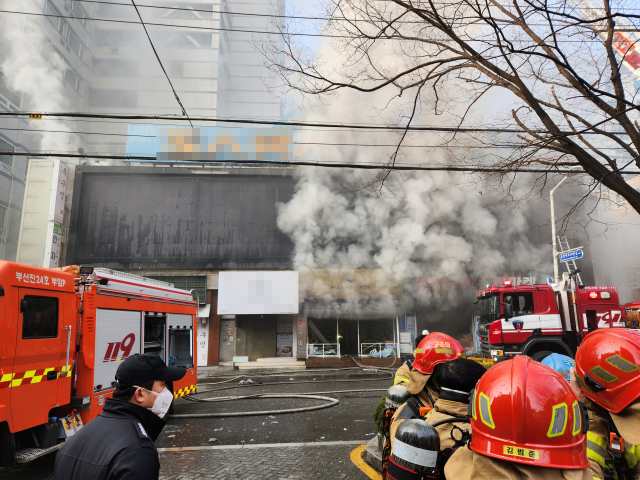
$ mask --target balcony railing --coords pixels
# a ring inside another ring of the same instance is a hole
[[[340,357],[340,347],[339,343],[316,343],[314,344],[307,344],[306,358],[329,358]]]
[[[396,344],[387,342],[382,342],[378,343],[362,343],[360,346],[360,350],[359,357],[372,357],[385,358],[382,356],[384,349],[391,348],[393,352],[392,355],[387,355],[387,357],[396,357],[397,349],[396,351],[397,345]]]

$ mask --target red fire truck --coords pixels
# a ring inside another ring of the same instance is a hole
[[[125,273],[90,267],[79,267],[77,275],[60,271],[0,261],[0,387],[0,466],[11,466],[32,460],[57,449],[72,432],[101,413],[105,401],[114,391],[116,369],[121,361],[136,353],[156,352],[168,365],[187,369],[186,377],[170,386],[176,398],[195,391],[197,374],[195,363],[197,304],[189,292],[174,288],[171,284]]]
[[[566,272],[558,285],[545,285],[513,286],[510,281],[504,281],[501,286],[492,286],[478,293],[477,298],[480,304],[480,320],[478,326],[478,333],[482,355],[500,361],[523,353],[538,361],[555,352],[572,357],[584,336],[591,331],[600,328],[624,327],[623,310],[619,303],[617,289],[613,286],[577,286],[575,279]]]

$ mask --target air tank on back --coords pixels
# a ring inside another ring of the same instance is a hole
[[[437,472],[437,461],[440,448],[440,437],[433,427],[421,419],[411,419],[403,422],[397,429],[394,440],[393,449],[387,469],[390,478],[402,478],[403,471],[409,470],[423,476],[436,478]]]

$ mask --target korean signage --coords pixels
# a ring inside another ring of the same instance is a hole
[[[375,299],[389,297],[400,297],[404,294],[402,280],[395,277],[391,271],[380,269],[359,270],[353,269],[319,269],[300,273],[302,282],[306,291],[306,298],[333,299]]]
[[[201,321],[198,321],[197,332],[197,366],[201,367],[203,366],[207,366],[208,360],[208,350],[209,332],[209,328],[208,321],[206,325],[203,325]]]
[[[16,280],[19,285],[50,285],[58,287],[64,287],[66,283],[66,279],[63,278],[45,275],[31,274],[24,272],[16,271]]]
[[[64,213],[69,167],[62,162],[57,160],[54,165],[49,212],[47,232],[43,264],[44,268],[55,268],[59,266],[62,240],[62,226],[64,218]]]
[[[60,161],[55,170],[54,168],[54,185],[53,192],[54,198],[52,198],[49,220],[52,220],[61,224],[63,223],[65,199],[66,199],[67,180],[68,176],[68,169],[67,165]],[[55,174],[57,169],[57,179]]]

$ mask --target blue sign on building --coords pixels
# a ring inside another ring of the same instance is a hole
[[[580,250],[577,250],[565,253],[561,253],[559,256],[559,261],[562,262],[566,262],[579,259],[583,257],[583,250],[579,249]]]
[[[153,125],[128,125],[127,156],[155,156],[157,161],[273,161],[284,162],[293,160],[293,129],[289,127],[253,128],[201,127],[190,128]]]

